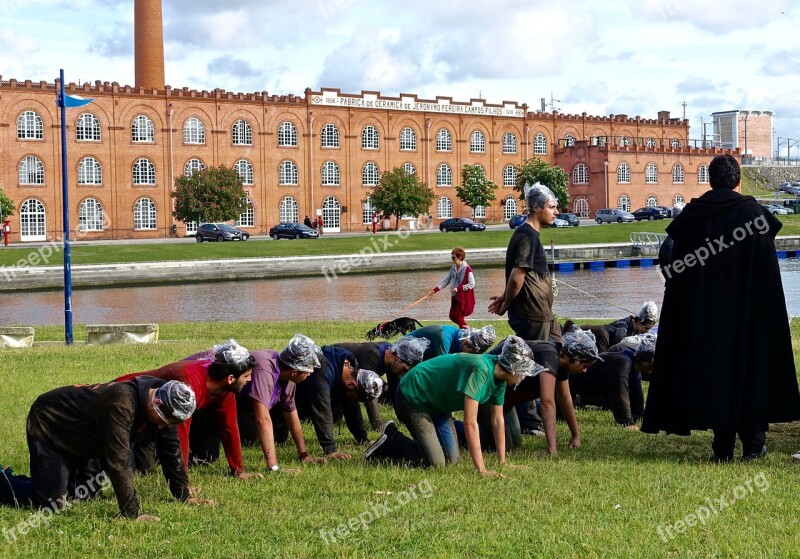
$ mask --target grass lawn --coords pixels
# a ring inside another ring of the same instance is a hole
[[[506,247],[513,231],[505,228],[477,233],[413,233],[392,246],[385,247],[380,240],[385,234],[393,238],[396,233],[379,233],[375,238],[366,236],[348,237],[326,236],[319,240],[279,241],[251,240],[246,242],[147,244],[72,245],[72,265],[129,262],[266,257],[306,256],[356,253],[365,247],[378,246],[381,252],[399,252],[429,250],[450,250],[457,245],[468,250],[478,248]],[[629,242],[631,232],[663,232],[669,220],[635,222],[627,224],[605,224],[601,226],[548,229],[542,232],[542,239],[547,247],[552,242],[558,245]],[[38,252],[31,247],[0,248],[0,266],[12,265]],[[781,235],[800,235],[800,215],[778,216],[784,224]],[[61,250],[48,254],[48,258],[29,261],[24,265],[59,265],[63,263]]]
[[[645,435],[616,427],[609,411],[578,410],[583,440],[580,450],[567,450],[568,430],[559,424],[560,455],[547,458],[543,439],[529,436],[509,460],[522,469],[505,468],[507,479],[481,478],[464,452],[461,463],[438,471],[365,464],[346,427],[336,431],[340,449],[354,453],[353,461],[301,467],[301,473],[280,472],[243,483],[225,476],[222,463],[193,470],[192,479],[216,505],[209,507],[190,507],[171,500],[160,475],[136,479],[143,511],[161,516],[161,523],[142,524],[116,519],[117,504],[110,490],[93,503],[77,504],[11,543],[5,534],[30,516],[30,511],[0,508],[0,557],[159,557],[290,558],[409,557],[581,557],[796,557],[800,546],[800,464],[789,461],[789,455],[800,448],[800,426],[776,424],[769,434],[769,456],[753,464],[709,465],[710,434],[699,433],[687,438]],[[37,395],[57,386],[108,380],[124,372],[149,369],[182,357],[231,336],[247,347],[280,349],[294,332],[304,332],[321,344],[358,339],[375,324],[363,322],[283,323],[245,324],[161,324],[161,343],[147,346],[38,346],[30,350],[0,350],[0,376],[5,392],[0,404],[0,429],[4,440],[0,461],[25,474],[28,469],[24,425],[28,408]],[[266,471],[259,448],[246,448],[245,461],[250,471]],[[298,466],[292,443],[277,450],[283,467]],[[60,327],[37,328],[37,339],[62,340]],[[321,452],[310,425],[303,426],[310,453]],[[796,356],[800,353],[800,320],[792,325]],[[504,321],[496,322],[499,336],[510,333]],[[342,537],[347,523],[359,517],[351,524],[359,528]],[[710,514],[700,526],[691,515]],[[487,455],[487,467],[497,468],[496,459]],[[392,408],[383,408],[384,418],[393,418]],[[730,504],[719,510],[721,497]]]

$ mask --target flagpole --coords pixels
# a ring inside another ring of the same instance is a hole
[[[59,89],[57,102],[61,113],[61,152],[63,231],[64,290],[65,308],[65,345],[73,345],[72,284],[71,279],[71,256],[69,215],[67,153],[66,130],[66,109],[64,85],[64,70],[61,68]]]

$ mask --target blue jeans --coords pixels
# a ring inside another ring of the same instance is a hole
[[[458,442],[452,417],[450,414],[431,414],[414,408],[403,395],[402,389],[398,389],[395,396],[395,410],[400,421],[407,426],[421,456],[421,465],[437,467],[442,467],[449,463],[458,463],[459,455]],[[407,458],[413,460],[412,455]]]

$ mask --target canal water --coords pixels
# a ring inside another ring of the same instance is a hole
[[[97,288],[76,288],[73,292],[73,319],[75,323],[151,323],[241,321],[329,320],[350,319],[380,322],[397,316],[401,309],[422,297],[446,275],[446,270],[386,273],[370,275],[345,274],[330,282],[324,276],[288,279],[228,281],[192,284]],[[663,281],[654,266],[592,270],[579,270],[569,273],[557,272],[558,288],[554,309],[558,316],[576,318],[615,318],[638,310],[644,300],[655,300],[660,308],[663,297]],[[11,292],[0,294],[0,324],[27,326],[64,324],[64,306],[63,291]],[[476,308],[471,321],[497,317],[486,312],[490,296],[502,294],[505,274],[501,268],[477,268],[476,272]],[[791,316],[800,316],[800,259],[792,258],[780,261],[788,309]],[[443,292],[423,302],[404,314],[426,321],[448,321],[449,297]]]

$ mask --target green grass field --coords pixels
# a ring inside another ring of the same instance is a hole
[[[306,256],[356,253],[366,246],[373,246],[368,236],[344,237],[326,236],[319,240],[279,241],[250,240],[246,242],[149,244],[72,245],[72,265],[132,262],[266,257]],[[477,248],[506,247],[513,231],[505,229],[468,233],[412,233],[396,245],[384,247],[379,238],[385,234],[393,236],[395,232],[377,233],[375,243],[382,252],[399,252],[429,250],[450,250],[457,245],[469,250]],[[552,242],[556,245],[629,242],[631,232],[662,232],[670,220],[660,220],[618,224],[606,224],[594,227],[576,227],[543,230],[542,239],[547,247]],[[37,252],[33,247],[17,247],[0,248],[0,266],[13,265]],[[800,215],[778,216],[784,224],[781,235],[800,235]],[[63,255],[59,249],[49,254],[47,259],[28,260],[25,265],[59,265],[63,263]]]
[[[466,453],[459,464],[437,471],[365,464],[347,429],[337,430],[340,449],[354,453],[353,461],[301,467],[301,474],[280,472],[245,482],[225,477],[223,464],[192,470],[192,480],[215,505],[195,508],[172,501],[160,475],[136,479],[143,511],[161,516],[161,523],[143,524],[116,519],[117,505],[110,490],[95,502],[75,506],[10,543],[7,531],[30,516],[30,511],[0,508],[0,557],[26,558],[131,557],[297,558],[560,557],[568,558],[649,557],[796,557],[800,548],[800,463],[791,462],[788,455],[800,449],[800,425],[775,425],[768,435],[770,454],[763,460],[747,464],[709,465],[710,435],[702,432],[687,438],[646,435],[617,428],[609,411],[578,410],[583,445],[575,451],[565,449],[569,430],[559,424],[560,455],[547,458],[543,438],[526,437],[523,447],[511,455],[510,462],[522,469],[503,468],[508,479],[488,479],[476,474]],[[105,381],[125,372],[149,369],[182,357],[231,336],[247,347],[280,349],[295,332],[304,332],[321,344],[358,339],[373,325],[363,322],[286,323],[162,324],[160,344],[144,346],[41,345],[29,350],[0,350],[0,378],[5,391],[0,403],[1,462],[23,473],[28,471],[24,421],[30,405],[38,394],[64,384]],[[244,449],[248,470],[266,472],[259,448]],[[283,467],[299,467],[292,443],[278,448]],[[36,328],[38,340],[62,340],[60,327]],[[336,528],[360,517],[367,523],[341,538]],[[311,454],[321,452],[310,425],[303,426]],[[711,512],[703,525],[687,526],[694,515],[704,507]],[[792,324],[795,354],[800,354],[800,320]],[[721,497],[731,504],[714,513],[709,510]],[[510,333],[504,321],[496,322],[499,337]],[[495,457],[487,456],[487,467],[497,468]],[[393,418],[391,409],[383,408],[384,418]],[[77,340],[84,334],[76,327]]]

